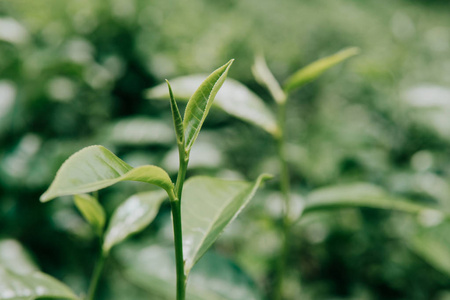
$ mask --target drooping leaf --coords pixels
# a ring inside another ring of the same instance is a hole
[[[231,261],[215,253],[209,252],[204,257],[195,267],[190,274],[189,282],[187,286],[187,300],[257,300],[262,299],[261,294],[254,282],[240,269]],[[176,276],[174,254],[173,249],[154,245],[149,247],[143,248],[139,247],[124,249],[119,253],[119,259],[121,259],[126,267],[125,276],[134,283],[143,288],[168,300],[175,299],[176,284]]]
[[[30,300],[44,298],[73,299],[78,299],[68,287],[56,279],[50,276],[40,272],[35,272],[27,274],[18,274],[0,266],[0,300],[8,299],[21,300]]]
[[[152,191],[135,194],[122,203],[114,212],[105,235],[103,246],[103,252],[109,252],[112,247],[124,240],[131,235],[142,230],[152,222],[156,216],[162,201],[168,197],[163,191]]]
[[[16,273],[23,274],[34,272],[39,270],[38,266],[35,263],[28,253],[26,249],[17,241],[12,239],[2,239],[0,242],[0,266],[8,269]],[[0,293],[1,295],[1,288]]]
[[[191,269],[218,237],[226,226],[233,220],[252,198],[260,184],[271,176],[265,174],[260,176],[253,182],[233,181],[200,176],[189,179],[185,184],[183,192],[183,198],[181,203],[183,235],[183,250],[185,262],[185,273],[188,274]]]
[[[194,93],[189,100],[185,111],[183,124],[185,131],[185,145],[187,153],[190,150],[198,135],[209,111],[215,97],[225,80],[229,69],[234,60],[230,60],[229,62],[216,70],[202,83]]]
[[[359,53],[359,49],[355,47],[353,47],[342,50],[335,54],[318,60],[312,63],[301,69],[288,78],[283,86],[285,91],[289,92],[306,84],[314,80],[327,70],[345,60]]]
[[[212,105],[221,109],[227,113],[235,117],[255,125],[263,129],[273,135],[277,133],[276,119],[271,110],[267,107],[262,99],[238,81],[228,78],[218,93]],[[174,96],[179,100],[186,101],[195,91],[196,87],[200,85],[207,76],[205,75],[193,75],[176,78],[171,80],[171,84],[173,88]],[[153,99],[167,99],[169,96],[166,85],[162,84],[147,90],[147,97]]]
[[[95,197],[87,194],[79,194],[74,196],[74,202],[78,209],[86,220],[93,228],[96,233],[101,237],[105,223],[106,218],[105,213],[103,208],[100,204]]]
[[[177,143],[180,145],[184,145],[184,129],[183,120],[180,113],[176,102],[173,93],[171,86],[168,80],[166,80],[168,87],[170,99],[172,115],[177,139]]]
[[[259,55],[260,56],[256,56],[255,61],[252,67],[252,72],[254,76],[258,83],[264,86],[268,89],[272,96],[274,100],[278,103],[284,103],[286,100],[286,96],[284,92],[268,67],[266,62],[263,56]]]
[[[352,183],[354,184],[332,186],[318,189],[310,193],[307,197],[303,213],[307,213],[312,211],[334,209],[349,207],[363,207],[385,209],[403,211],[410,213],[420,213],[424,211],[430,211],[437,210],[437,208],[412,202],[401,198],[392,196],[381,188],[371,184],[365,183]]]
[[[173,184],[165,171],[158,167],[149,165],[133,168],[120,159],[107,149],[102,146],[89,146],[77,152],[64,162],[58,171],[54,180],[48,190],[41,196],[40,201],[45,202],[59,196],[79,194],[95,191],[125,180],[145,182],[159,186],[169,192],[173,189]]]

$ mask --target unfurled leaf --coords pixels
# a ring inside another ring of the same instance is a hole
[[[107,149],[102,146],[89,146],[77,152],[64,162],[58,171],[54,180],[48,190],[41,196],[40,201],[45,202],[59,196],[79,194],[91,192],[110,186],[121,181],[127,180],[144,182],[156,185],[164,189],[169,192],[173,189],[173,184],[165,171],[158,167],[149,165],[133,168],[120,159]]]
[[[185,131],[185,145],[187,153],[190,150],[198,135],[209,111],[216,95],[227,77],[228,71],[234,60],[230,60],[228,63],[214,71],[198,88],[194,93],[189,100],[185,111],[183,124]]]
[[[277,133],[276,119],[271,110],[267,107],[262,99],[245,86],[239,82],[228,77],[218,93],[212,105],[221,109],[227,113],[235,117],[255,125],[263,129],[273,135]],[[200,85],[207,76],[205,75],[193,75],[176,78],[171,80],[171,85],[173,88],[174,96],[179,100],[187,101],[194,92],[196,88]],[[167,99],[169,96],[166,85],[162,84],[148,90],[147,97],[153,99]]]
[[[28,274],[18,274],[0,266],[0,300],[28,300],[44,298],[73,299],[78,299],[68,287],[56,279],[50,276],[40,272],[35,272]]]
[[[262,299],[261,294],[254,282],[240,269],[231,261],[217,254],[209,252],[204,257],[195,267],[190,274],[189,283],[187,287],[187,300],[256,300]],[[175,299],[176,285],[174,252],[173,249],[154,246],[136,249],[127,248],[119,252],[119,258],[124,262],[125,268],[125,276],[134,283],[143,288],[168,300]]]
[[[353,184],[332,186],[318,189],[310,193],[307,197],[303,213],[320,210],[336,209],[348,207],[363,207],[385,209],[403,211],[411,213],[420,213],[426,211],[437,211],[436,207],[429,206],[411,202],[401,198],[392,196],[378,186],[365,183],[355,183]]]
[[[103,252],[108,252],[115,245],[126,239],[129,236],[142,230],[152,222],[156,216],[162,201],[168,197],[164,191],[151,191],[133,195],[120,205],[115,211],[112,217],[105,235],[103,247]]]
[[[185,184],[183,191],[183,198],[181,203],[183,235],[183,250],[185,262],[185,273],[188,275],[190,270],[219,236],[227,225],[233,220],[252,198],[260,184],[271,176],[265,175],[261,175],[257,180],[253,182],[233,181],[200,176],[189,179]]]
[[[284,91],[289,92],[306,84],[314,80],[327,70],[345,60],[359,53],[359,49],[354,47],[342,50],[335,54],[318,60],[312,63],[301,69],[288,78],[284,86]]]
[[[26,249],[17,241],[13,239],[2,239],[0,242],[0,266],[9,269],[9,270],[19,274],[25,274],[40,270],[38,267],[28,253]],[[1,295],[1,288],[0,293]]]
[[[284,103],[286,100],[286,96],[284,92],[268,67],[265,60],[263,56],[260,55],[255,58],[255,62],[252,68],[252,72],[254,76],[258,83],[264,86],[268,89],[272,96],[274,100],[278,103]]]
[[[76,206],[86,220],[93,228],[96,233],[100,236],[102,235],[106,219],[105,214],[103,208],[100,204],[95,197],[87,194],[79,194],[74,196],[74,201]]]
[[[166,80],[168,87],[170,99],[172,115],[177,139],[177,142],[180,146],[184,144],[184,129],[183,120],[180,113],[175,99],[173,93],[171,86],[168,80]]]

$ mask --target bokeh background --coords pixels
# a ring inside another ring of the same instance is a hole
[[[440,205],[443,211],[450,207],[450,4],[444,0],[279,0],[189,0],[65,0],[0,0],[0,239],[0,262],[22,246],[42,270],[58,278],[80,293],[86,290],[98,249],[98,241],[67,196],[42,205],[38,199],[48,186],[62,162],[73,153],[86,145],[103,144],[132,165],[153,164],[167,168],[173,176],[177,166],[170,110],[167,102],[145,99],[145,90],[173,77],[196,73],[208,73],[232,58],[236,59],[229,76],[242,82],[273,107],[268,92],[257,84],[251,73],[255,53],[263,53],[273,73],[281,82],[305,64],[349,46],[359,46],[361,53],[292,95],[288,112],[288,135],[292,190],[300,199],[315,189],[340,183],[365,182],[379,185],[390,193],[421,203]],[[442,216],[434,214],[413,215],[372,209],[342,209],[307,216],[293,229],[284,299],[450,299],[450,226]],[[188,176],[200,174],[234,178],[253,179],[261,172],[278,173],[271,138],[264,131],[212,109],[198,141]],[[222,236],[211,251],[232,260],[253,282],[266,296],[272,283],[280,239],[275,221],[280,211],[275,179],[259,191],[252,203]],[[159,299],[147,288],[123,272],[129,263],[121,257],[120,246],[108,264],[100,285],[98,299]],[[155,244],[170,244],[171,229],[169,207],[166,203],[153,224],[121,247],[123,251]],[[141,184],[123,183],[100,192],[100,198],[108,213],[131,194],[147,188]]]

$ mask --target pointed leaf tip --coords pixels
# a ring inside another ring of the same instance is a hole
[[[201,176],[190,178],[186,183],[183,192],[183,200],[181,206],[182,211],[183,245],[183,250],[185,261],[185,273],[189,274],[190,270],[203,255],[219,236],[227,225],[235,218],[250,201],[263,181],[272,177],[267,174],[262,174],[253,182],[226,180]]]
[[[108,187],[121,181],[137,181],[144,182],[156,185],[164,189],[169,192],[173,189],[173,184],[168,175],[164,170],[156,166],[149,165],[133,168],[119,158],[103,146],[89,146],[75,153],[64,162],[58,171],[54,180],[47,191],[41,196],[40,201],[45,202],[60,196],[79,194],[91,192]]]
[[[189,152],[199,133],[213,102],[216,95],[226,79],[229,69],[234,60],[233,58],[231,60],[210,74],[202,84],[198,88],[191,97],[188,102],[185,112],[183,124],[184,125],[185,147],[186,151]]]
[[[334,66],[359,53],[360,52],[359,48],[355,47],[351,47],[342,50],[334,54],[317,60],[299,70],[287,79],[283,87],[287,93],[308,83],[316,79],[326,71]]]

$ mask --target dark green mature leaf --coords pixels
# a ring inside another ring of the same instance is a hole
[[[180,113],[176,102],[173,93],[171,86],[168,80],[166,80],[169,92],[171,108],[174,125],[175,130],[178,144],[184,144],[184,129],[183,120]]]
[[[35,272],[28,274],[17,274],[0,266],[0,300],[6,299],[23,300],[30,300],[42,298],[76,299],[78,299],[69,288],[61,282],[50,276],[40,272]]]
[[[219,236],[227,225],[235,218],[251,199],[262,182],[271,177],[265,174],[260,176],[253,182],[233,181],[200,176],[191,178],[187,181],[183,190],[183,199],[181,203],[183,235],[183,248],[185,263],[185,273],[188,275],[190,270]]]
[[[231,261],[210,251],[196,266],[191,272],[187,289],[187,300],[257,300],[262,299],[261,294],[254,282],[240,269]],[[125,263],[126,267],[125,275],[134,283],[151,292],[169,300],[175,299],[176,284],[174,253],[173,249],[156,246],[136,249],[125,249],[119,253],[119,258]]]
[[[335,54],[318,60],[310,64],[296,72],[292,76],[287,79],[284,85],[284,91],[289,92],[306,84],[314,80],[327,70],[345,60],[359,53],[359,48],[353,47],[342,50]]]
[[[237,81],[230,78],[228,78],[218,93],[212,105],[221,109],[227,113],[235,117],[255,125],[263,129],[273,135],[277,133],[276,119],[271,110],[266,105],[263,100],[244,85]],[[201,84],[206,77],[205,75],[191,75],[172,79],[171,83],[175,97],[179,100],[187,101],[197,87]],[[153,99],[167,99],[169,96],[166,86],[162,84],[147,90],[147,97]]]
[[[230,60],[228,63],[214,71],[200,86],[195,92],[189,100],[185,111],[183,124],[185,129],[185,145],[187,153],[190,150],[198,135],[204,122],[216,95],[226,78],[229,69],[234,60]]]
[[[103,207],[99,203],[96,198],[90,195],[86,194],[79,194],[74,196],[74,202],[78,209],[86,220],[93,228],[96,233],[100,236],[102,235],[106,219],[105,213]]]
[[[355,183],[353,184],[332,186],[318,189],[310,193],[307,197],[303,213],[307,213],[312,211],[334,209],[349,207],[363,207],[385,209],[403,211],[411,213],[420,213],[426,211],[437,211],[437,208],[419,204],[389,195],[386,191],[377,186],[365,183]]]
[[[164,191],[151,191],[149,192],[139,193],[132,196],[122,203],[115,211],[112,217],[105,235],[103,247],[103,252],[109,252],[112,247],[124,240],[131,235],[142,230],[152,222],[158,213],[160,205],[167,196]]]
[[[173,190],[173,185],[167,173],[161,168],[154,166],[144,166],[133,168],[120,159],[107,149],[102,146],[89,146],[77,152],[64,162],[58,171],[54,180],[48,190],[41,196],[40,201],[45,202],[59,196],[79,194],[95,191],[125,180],[145,182],[159,186],[169,192]]]
[[[23,274],[34,272],[40,270],[36,264],[30,256],[26,249],[17,241],[13,239],[2,239],[0,242],[0,266],[8,269],[16,273]],[[1,289],[0,292],[1,295]]]

